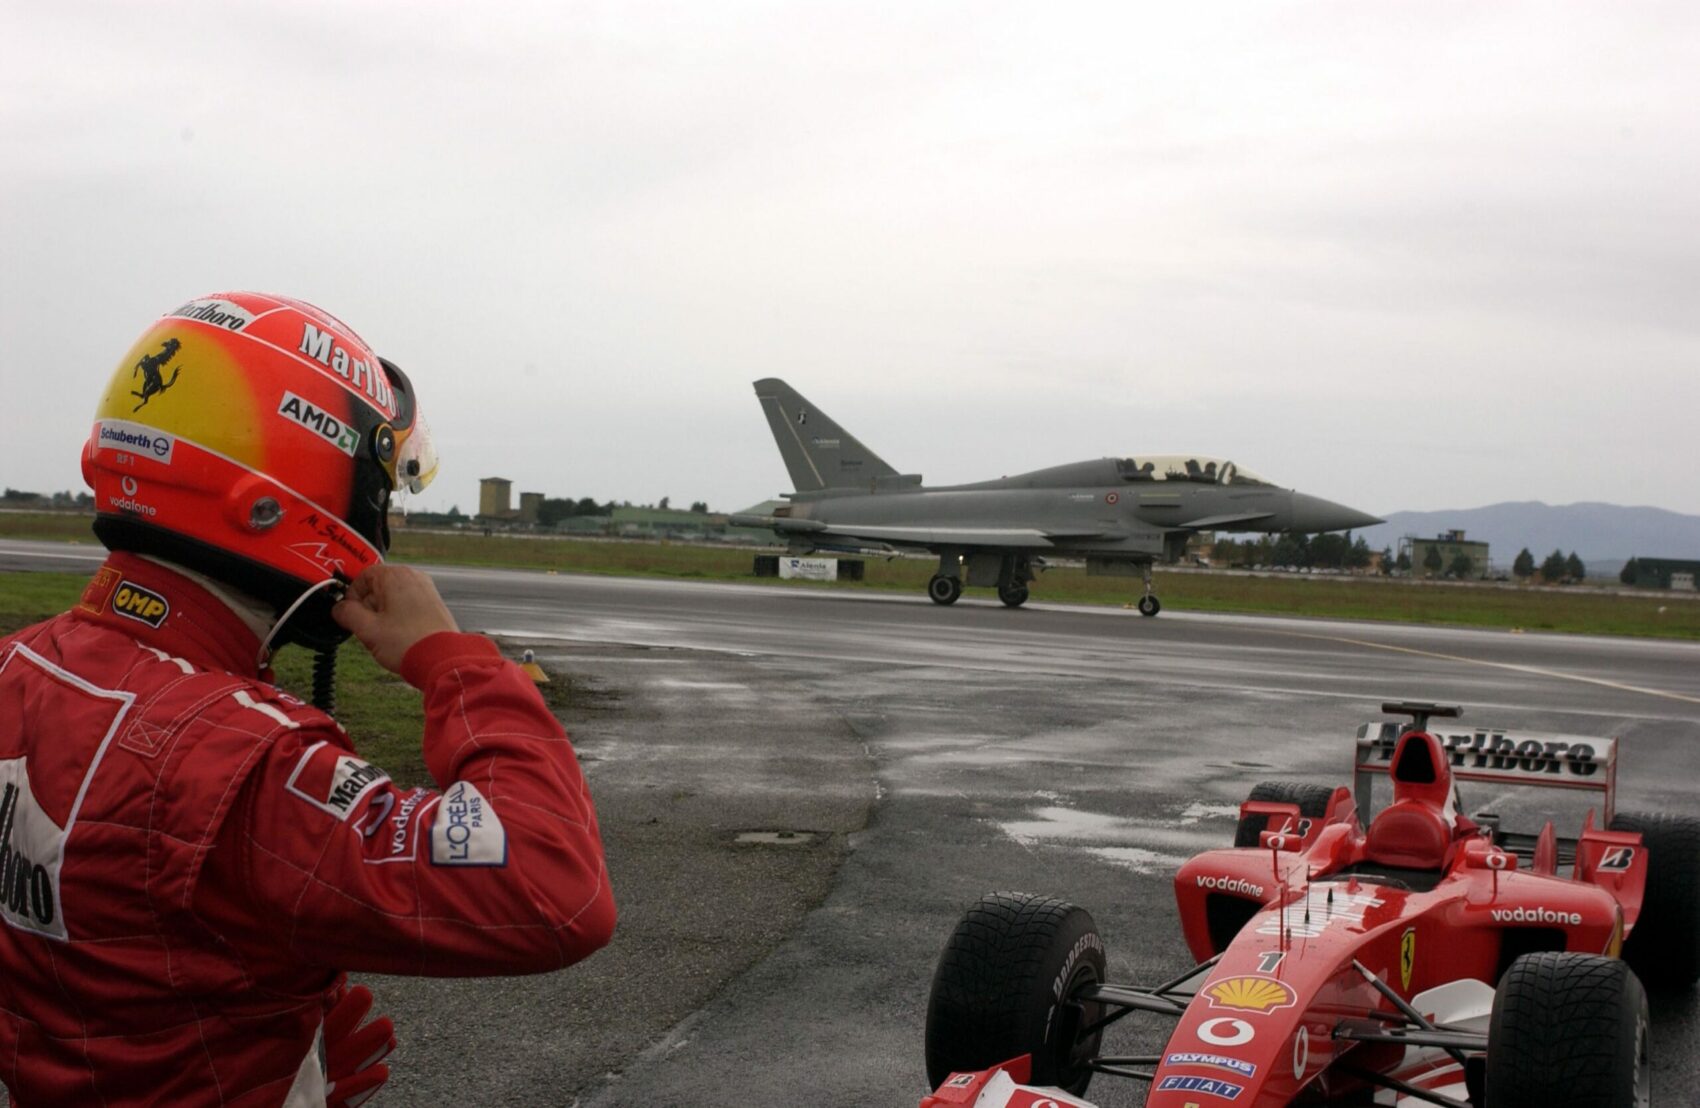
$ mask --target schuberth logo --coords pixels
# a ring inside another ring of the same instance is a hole
[[[145,426],[124,421],[102,421],[98,426],[98,447],[105,449],[111,449],[123,453],[118,461],[127,462],[132,456],[141,456],[169,465],[172,461],[175,439],[169,435],[155,432]]]
[[[169,381],[163,378],[163,369],[177,354],[181,346],[180,341],[173,336],[163,341],[160,353],[141,357],[133,368],[132,379],[139,373],[143,379],[142,389],[131,394],[141,399],[132,411],[140,411],[153,397],[162,393],[174,385],[182,368],[181,364],[174,367]]]
[[[121,581],[110,602],[110,608],[116,614],[145,624],[156,629],[160,627],[169,614],[170,606],[165,597],[153,591],[127,581]]]

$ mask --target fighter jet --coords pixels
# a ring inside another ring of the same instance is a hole
[[[793,554],[827,550],[930,551],[940,559],[927,591],[935,604],[953,605],[967,586],[995,586],[1003,604],[1016,608],[1028,600],[1030,583],[1047,558],[1084,559],[1088,575],[1143,576],[1144,592],[1137,610],[1154,617],[1162,607],[1152,588],[1152,564],[1179,560],[1189,536],[1198,532],[1322,532],[1372,526],[1381,519],[1310,495],[1278,487],[1233,462],[1204,456],[1144,455],[1082,461],[973,484],[928,488],[920,475],[899,473],[781,379],[767,378],[753,384],[795,488],[769,516],[732,516],[733,525],[770,528],[788,541]]]

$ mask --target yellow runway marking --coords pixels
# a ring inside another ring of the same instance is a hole
[[[1694,704],[1700,704],[1700,698],[1666,690],[1661,690],[1535,666],[1492,661],[1420,649],[1335,636],[1321,635],[1299,632],[1278,632],[1296,637],[1335,642],[1380,650],[1498,669],[1587,684]]]

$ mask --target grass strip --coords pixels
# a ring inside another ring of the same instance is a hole
[[[424,724],[421,695],[398,677],[381,668],[357,642],[349,641],[339,648],[336,717],[346,729],[363,757],[387,770],[399,785],[431,784],[423,760],[421,742]],[[62,613],[75,604],[88,580],[84,575],[60,573],[0,573],[0,638]],[[278,686],[310,702],[312,654],[300,647],[284,647],[273,662]],[[542,687],[546,700],[557,713],[577,705],[582,692],[568,674],[550,672],[551,683]]]
[[[1158,568],[1155,587],[1166,609],[1390,621],[1516,630],[1700,639],[1700,600],[1662,591],[1625,592],[1587,585],[1553,590],[1509,584],[1465,584],[1327,575],[1251,575]],[[753,578],[751,549],[651,542],[411,531],[396,530],[392,557],[401,562],[703,580],[727,580],[797,588],[858,588],[921,592],[935,567],[929,560],[867,558],[865,582],[822,583]],[[1033,590],[1035,600],[1126,606],[1143,592],[1137,578],[1088,577],[1083,569],[1059,566],[1042,573]],[[0,536],[91,541],[89,517],[66,513],[0,513]],[[993,590],[969,589],[968,596],[993,597]]]

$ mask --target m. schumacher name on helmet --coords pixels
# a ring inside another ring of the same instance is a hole
[[[195,320],[231,331],[240,331],[253,322],[254,316],[243,307],[230,301],[215,298],[191,301],[168,314],[173,317]]]
[[[377,367],[362,360],[352,358],[344,348],[335,342],[333,333],[320,330],[311,323],[303,323],[303,336],[297,350],[331,369],[358,391],[362,391],[378,406],[393,415],[396,411],[392,391]]]
[[[359,440],[358,433],[327,412],[291,392],[286,389],[277,413],[319,437],[351,457],[355,453]]]
[[[304,752],[285,786],[290,792],[339,820],[346,821],[362,798],[389,779],[383,770],[321,741]]]

